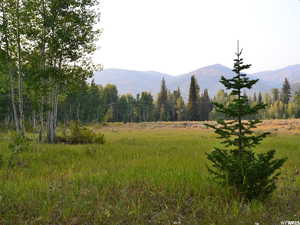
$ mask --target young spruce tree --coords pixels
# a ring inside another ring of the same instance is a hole
[[[256,134],[253,130],[261,120],[241,120],[247,116],[255,114],[261,109],[265,108],[265,104],[258,104],[254,106],[249,105],[247,97],[242,94],[245,89],[251,89],[259,80],[250,80],[242,71],[251,67],[251,65],[243,63],[242,54],[238,47],[236,55],[237,57],[234,61],[234,67],[233,71],[236,75],[232,78],[228,79],[222,76],[220,82],[230,91],[234,99],[229,105],[225,106],[224,104],[214,103],[216,110],[217,111],[225,114],[227,118],[233,118],[229,122],[222,119],[217,121],[217,125],[207,125],[215,130],[215,132],[222,140],[223,148],[216,148],[211,152],[207,154],[207,158],[212,162],[212,166],[208,168],[217,183],[226,185],[234,191],[240,199],[244,199],[249,200],[258,199],[262,200],[269,196],[276,188],[276,181],[280,173],[275,171],[282,166],[286,159],[274,159],[275,149],[264,153],[254,153],[253,148],[261,142],[269,133]]]

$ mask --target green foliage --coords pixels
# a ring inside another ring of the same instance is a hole
[[[250,89],[256,84],[258,80],[250,80],[242,71],[251,67],[251,65],[243,63],[241,56],[242,52],[238,48],[233,71],[236,75],[232,78],[227,79],[223,75],[220,81],[226,88],[231,91],[230,95],[233,96],[233,100],[227,105],[219,103],[215,103],[216,111],[223,113],[226,117],[234,119],[230,121],[218,120],[216,125],[206,125],[212,128],[222,141],[224,149],[215,148],[212,152],[207,154],[207,158],[212,162],[212,168],[208,168],[217,183],[226,184],[237,192],[240,198],[249,200],[258,199],[265,199],[276,189],[276,181],[280,173],[274,172],[282,166],[286,159],[274,159],[275,150],[264,153],[255,154],[252,149],[261,142],[269,133],[255,134],[253,130],[261,121],[256,119],[254,120],[242,121],[247,116],[257,114],[259,110],[264,109],[266,105],[259,103],[255,105],[250,105],[247,95],[241,93],[245,89]]]
[[[169,107],[168,102],[168,90],[166,86],[166,81],[165,83],[164,77],[161,82],[161,87],[160,91],[158,95],[157,102],[157,108],[159,113],[158,118],[159,121],[167,121],[169,120],[168,107]]]
[[[18,153],[28,152],[30,149],[30,140],[26,137],[22,135],[15,133],[13,133],[12,136],[11,140],[8,146],[9,149],[12,154],[20,154]]]
[[[200,88],[194,75],[193,77],[192,75],[191,80],[189,92],[189,96],[187,108],[188,116],[189,120],[195,121],[199,121],[201,116],[200,113],[200,93],[199,95]]]
[[[86,127],[80,125],[78,121],[72,121],[69,126],[69,130],[64,132],[64,134],[62,137],[58,137],[58,141],[65,142],[71,144],[104,144],[105,140],[103,134],[98,134],[96,133],[92,130]]]
[[[284,104],[288,104],[290,100],[291,96],[291,88],[288,80],[287,79],[286,77],[284,80],[284,82],[282,88],[282,92],[281,99]]]
[[[195,121],[204,121],[209,120],[209,115],[213,108],[213,106],[209,97],[207,88],[206,88],[200,98],[200,88],[195,77],[196,76],[192,76],[189,91],[189,95],[187,107],[187,116],[188,120]]]
[[[256,154],[251,151],[245,151],[241,154],[234,150],[231,151],[218,149],[216,148],[212,153],[208,154],[208,158],[213,164],[213,169],[209,169],[209,173],[213,174],[218,183],[232,187],[234,187],[234,192],[236,192],[238,198],[245,198],[249,200],[256,199],[264,199],[275,190],[276,186],[275,183],[280,173],[278,172],[274,174],[274,172],[282,166],[286,159],[274,159],[275,149],[265,153]]]
[[[209,115],[213,108],[213,106],[210,99],[208,93],[208,91],[209,90],[205,89],[202,96],[201,95],[200,102],[200,120],[205,121],[209,120]]]
[[[21,155],[23,154],[21,153],[29,152],[29,151],[31,148],[31,144],[30,140],[26,137],[17,133],[13,133],[9,144],[8,147],[9,151],[9,155],[7,161],[7,175],[10,171],[10,170],[18,166],[22,166],[23,164]]]

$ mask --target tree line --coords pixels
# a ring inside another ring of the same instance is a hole
[[[84,122],[139,122],[162,121],[202,121],[222,119],[228,119],[225,114],[216,111],[213,102],[228,105],[234,100],[234,96],[230,95],[224,90],[219,90],[213,98],[210,97],[207,89],[201,90],[195,76],[191,76],[188,99],[185,101],[179,88],[172,91],[168,89],[166,82],[163,78],[161,82],[160,92],[155,97],[149,92],[142,92],[134,96],[130,94],[119,95],[117,87],[111,84],[105,86],[97,85],[92,81],[91,84],[82,83],[82,87],[76,91],[69,93],[59,106],[59,121],[65,121],[76,120]],[[250,105],[262,104],[266,104],[266,108],[253,115],[248,119],[275,119],[300,118],[300,90],[292,94],[289,82],[286,78],[281,89],[275,88],[270,92],[262,93],[248,93],[244,92],[243,95],[247,98]]]
[[[281,88],[274,88],[269,92],[248,94],[244,92],[243,95],[247,97],[250,105],[262,104],[266,104],[266,108],[260,111],[256,114],[251,116],[252,118],[261,119],[281,119],[296,118],[300,118],[300,90],[296,91],[293,94],[292,92],[290,84],[287,78],[285,78]],[[219,90],[213,100],[215,102],[220,103],[228,105],[233,101],[233,97],[225,92],[224,90]],[[210,118],[214,120],[216,119],[227,118],[223,114],[213,110],[210,115]]]
[[[163,78],[161,84],[161,89],[156,98],[149,92],[141,92],[135,96],[128,94],[119,95],[116,85],[109,84],[105,86],[96,85],[93,80],[90,84],[82,82],[81,87],[75,91],[69,93],[58,106],[58,120],[65,123],[69,121],[76,120],[87,123],[92,122],[139,122],[162,121],[209,120],[209,114],[212,109],[212,104],[206,89],[200,96],[200,89],[194,77],[192,77],[193,82],[191,83],[189,103],[185,104],[183,97],[179,88],[173,91],[169,90]]]
[[[207,88],[201,91],[195,76],[191,76],[188,100],[186,103],[179,88],[173,91],[169,90],[167,87],[166,81],[162,78],[160,91],[156,97],[149,92],[142,92],[134,96],[130,94],[119,95],[117,87],[113,84],[109,84],[105,86],[96,85],[94,81],[88,83],[82,80],[72,89],[59,96],[57,104],[57,119],[56,123],[66,124],[70,121],[79,121],[84,123],[99,122],[139,122],[162,121],[201,121],[223,119],[228,119],[225,114],[216,111],[213,106],[213,102],[228,105],[235,100],[233,96],[228,94],[225,90],[219,90],[213,98],[210,98]],[[281,89],[273,88],[270,93],[258,93],[248,94],[244,91],[243,95],[247,98],[250,105],[263,104],[267,104],[266,108],[247,119],[267,119],[296,118],[300,118],[300,91],[296,92],[292,95],[290,84],[286,78]],[[40,115],[35,102],[27,91],[24,95],[24,117],[25,125],[29,128],[40,129]],[[2,89],[2,93],[0,99],[1,110],[0,111],[0,119],[5,126],[10,127],[14,125],[13,109],[9,89]]]
[[[164,79],[162,79],[161,85],[161,89],[156,98],[149,92],[142,92],[134,96],[131,94],[127,94],[119,95],[116,85],[109,84],[103,87],[96,85],[93,80],[90,84],[83,83],[82,87],[75,92],[70,93],[63,102],[59,106],[59,119],[64,122],[72,120],[76,120],[84,122],[139,122],[162,121],[183,121],[187,120],[202,121],[209,119],[209,115],[212,109],[212,103],[206,89],[201,95],[200,93],[200,89],[194,76],[192,77],[188,104],[185,104],[183,97],[179,88],[173,91],[169,90]]]

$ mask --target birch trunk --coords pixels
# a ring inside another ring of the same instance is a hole
[[[18,133],[20,133],[19,117],[18,116],[17,109],[15,101],[15,97],[14,82],[12,73],[10,71],[10,93],[11,101],[13,112],[14,120],[17,134]]]
[[[47,136],[49,144],[50,143],[54,143],[56,138],[56,130],[57,112],[57,87],[54,87],[51,91],[49,95],[49,100],[48,105],[49,103],[50,108],[48,112],[48,116],[47,120],[48,128]]]
[[[21,1],[17,0],[16,4],[17,22],[17,57],[18,59],[17,64],[18,84],[18,102],[19,118],[19,122],[20,132],[23,136],[25,133],[24,121],[23,102],[23,95],[22,91],[23,87],[22,68],[21,48],[20,28],[20,11],[19,13],[20,2]]]
[[[43,109],[44,103],[44,99],[42,96],[42,102],[41,104],[39,116],[40,122],[39,138],[39,142],[42,142],[43,140],[44,123],[44,114]]]
[[[12,67],[10,60],[10,44],[9,35],[8,24],[9,22],[7,16],[7,6],[4,5],[4,2],[1,1],[2,18],[3,22],[7,27],[3,30],[3,39],[5,43],[6,58],[6,62],[8,66],[9,81],[10,89],[10,96],[13,112],[13,117],[15,125],[16,132],[19,133],[20,133],[20,127],[19,118],[16,105],[15,96],[15,82]]]

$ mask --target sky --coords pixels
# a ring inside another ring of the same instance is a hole
[[[178,75],[190,72],[199,68],[214,64],[222,64],[231,68],[238,39],[240,42],[240,46],[245,50],[243,55],[245,62],[253,65],[249,72],[254,72],[278,69],[286,66],[300,63],[300,0],[294,0],[102,0],[100,26],[103,32],[97,44],[98,48],[94,57],[95,62],[103,65],[104,69],[113,68],[147,71],[156,71],[173,75]]]

